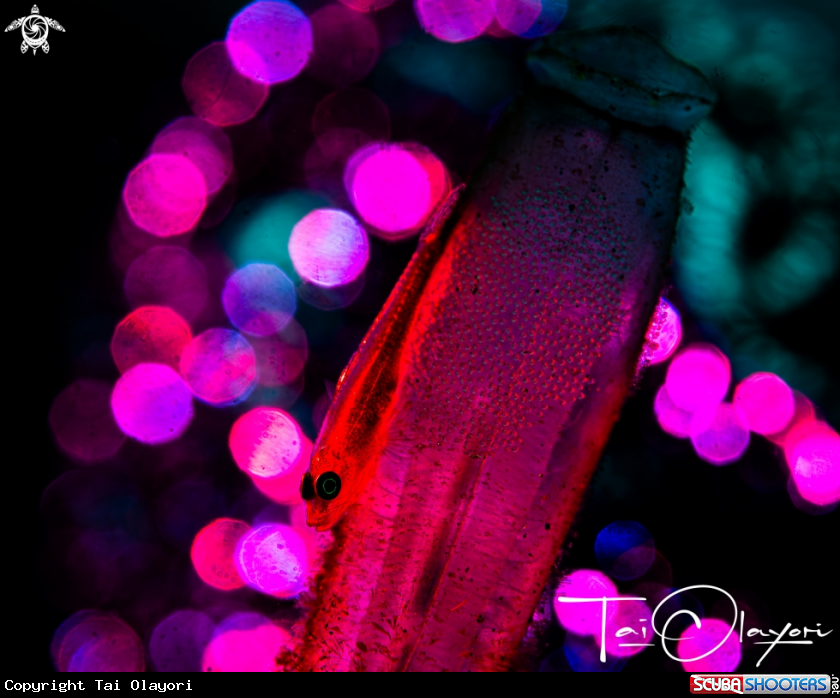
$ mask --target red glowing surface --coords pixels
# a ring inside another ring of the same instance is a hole
[[[666,385],[663,384],[657,393],[654,403],[654,410],[660,427],[666,432],[678,438],[687,438],[690,434],[693,413],[683,410],[676,406],[669,396]]]
[[[471,0],[467,2],[463,0],[415,0],[414,5],[418,19],[424,30],[441,40],[454,43],[465,41],[479,37],[489,26],[496,15],[493,0]]]
[[[806,421],[793,429],[785,441],[785,456],[790,469],[793,482],[802,498],[819,506],[828,506],[840,501],[840,435],[825,423],[816,421]]]
[[[257,381],[259,385],[273,387],[291,384],[301,375],[308,356],[308,347],[306,334],[302,326],[292,318],[284,328],[277,333],[266,337],[255,337],[250,340],[255,352],[257,367]]]
[[[681,409],[693,413],[705,408],[710,408],[722,401],[728,389],[730,378],[730,364],[724,354],[711,345],[694,344],[681,351],[672,361],[669,367],[666,379],[668,394],[675,405]]]
[[[191,109],[198,117],[218,126],[230,126],[248,121],[260,110],[268,95],[268,85],[252,80],[242,75],[233,68],[225,42],[215,42],[202,49],[192,57],[186,67],[182,81],[182,87]]]
[[[734,462],[742,456],[749,443],[749,430],[748,425],[739,412],[731,403],[721,403],[715,408],[710,420],[706,413],[696,413],[691,426],[691,441],[698,455],[703,459],[715,465],[722,465]]]
[[[792,390],[782,379],[771,373],[755,373],[742,380],[736,388],[733,402],[745,419],[751,431],[764,435],[777,433],[785,429],[791,421],[795,412],[795,402]]]
[[[207,584],[217,589],[227,591],[243,587],[245,584],[237,571],[234,561],[234,552],[239,541],[251,528],[243,521],[227,518],[221,518],[215,520],[200,530],[195,536],[190,553],[192,564],[199,577]]]
[[[185,156],[173,154],[152,154],[135,167],[129,174],[123,192],[123,198],[126,208],[134,223],[147,232],[160,237],[168,237],[188,232],[195,227],[205,208],[207,192],[204,177],[199,169]]]
[[[268,618],[256,613],[237,613],[227,618],[217,626],[212,639],[203,653],[202,671],[229,672],[272,672],[277,670],[275,658],[290,640],[290,636],[286,631],[272,623]]]
[[[270,0],[252,3],[239,12],[232,20],[226,36],[226,43],[232,64],[239,73],[255,81],[271,84],[287,81],[296,76],[305,67],[313,48],[312,31],[309,20],[294,4],[281,0]]]
[[[145,670],[143,643],[131,627],[116,616],[100,611],[84,610],[76,613],[63,622],[56,631],[51,642],[50,653],[55,669],[60,672],[136,672]]]
[[[697,628],[693,623],[682,633],[677,645],[677,656],[682,659],[681,666],[686,672],[733,672],[741,661],[741,649],[737,631],[730,632],[731,624],[715,618],[701,619],[701,627]],[[694,661],[690,661],[707,653],[711,652],[708,656]],[[713,649],[720,644],[719,649]]]
[[[265,594],[283,598],[290,598],[298,595],[305,587],[306,578],[309,573],[309,553],[306,545],[300,535],[287,525],[267,523],[255,528],[240,539],[234,558],[238,572],[247,585]]]
[[[658,306],[651,321],[646,337],[646,342],[650,344],[645,357],[649,365],[660,363],[668,359],[676,350],[682,338],[682,329],[679,315],[670,303],[664,299],[660,299]]]
[[[217,406],[224,406],[236,403],[246,398],[256,383],[256,358],[253,349],[243,336],[232,330],[213,328],[198,335],[183,349],[181,360],[181,372],[190,389],[196,397],[209,404]]]
[[[332,209],[316,209],[305,216],[294,226],[289,242],[289,253],[296,271],[305,280],[316,285],[328,288],[348,284],[358,277],[364,270],[369,258],[369,245],[366,232],[352,216],[343,211]]]
[[[54,437],[61,450],[72,459],[85,464],[98,462],[113,456],[119,449],[125,438],[114,419],[110,403],[112,386],[104,382],[90,379],[80,379],[66,388],[54,399],[49,412],[49,424]]]
[[[229,446],[234,460],[243,471],[261,478],[273,478],[281,475],[294,476],[299,482],[299,476],[308,464],[308,441],[293,418],[282,410],[270,407],[258,407],[239,417],[232,427],[229,438]]]
[[[393,144],[372,144],[355,153],[348,163],[345,173],[345,184],[348,194],[361,217],[368,223],[376,228],[375,232],[388,239],[398,239],[414,233],[426,220],[429,214],[441,197],[448,193],[448,182],[443,165],[426,151],[409,145]]]
[[[195,257],[182,248],[167,246],[156,246],[135,259],[127,270],[124,285],[124,289],[130,305],[134,308],[151,305],[170,307],[185,319],[190,320],[197,316],[205,304],[207,295],[207,280],[205,270]]]
[[[166,365],[151,363],[141,363],[127,370],[116,383],[111,398],[111,407],[118,426],[127,435],[149,445],[156,445],[178,439],[188,427],[193,417],[192,398],[186,385],[176,371]]]
[[[617,588],[608,577],[599,571],[583,569],[573,572],[562,579],[553,598],[553,606],[557,619],[565,629],[578,635],[592,635],[601,633],[603,602],[560,602],[557,598],[587,598],[618,597]],[[616,602],[607,602],[607,622],[616,612]]]
[[[358,81],[365,77],[375,64],[379,55],[379,37],[375,26],[369,18],[340,4],[332,4],[320,8],[310,15],[313,38],[313,54],[307,66],[307,72],[320,81],[337,86],[344,86]]]
[[[616,609],[608,618],[604,635],[606,640],[606,652],[615,657],[627,657],[637,654],[646,648],[642,646],[620,646],[631,644],[642,644],[654,641],[652,637],[654,632],[650,626],[651,611],[644,602],[636,600],[626,600],[619,602],[615,602]],[[601,647],[601,631],[600,626],[594,637],[597,646]],[[625,630],[628,627],[632,632]]]
[[[130,313],[116,327],[111,343],[111,352],[118,369],[122,374],[140,363],[149,363],[164,364],[179,371],[181,355],[184,348],[192,339],[192,333],[186,321],[170,308],[157,306],[144,306]]]
[[[233,170],[233,155],[230,142],[226,134],[218,127],[196,117],[182,117],[164,128],[157,136],[152,146],[152,153],[164,153],[181,155],[187,158],[201,173],[204,178],[207,194],[215,194],[225,184]]]

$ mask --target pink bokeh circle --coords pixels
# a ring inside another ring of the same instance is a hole
[[[183,350],[180,365],[183,377],[193,394],[202,401],[215,406],[227,406],[244,400],[251,392],[256,382],[256,358],[253,349],[243,336],[232,330],[212,328],[196,336]]]
[[[129,173],[123,192],[123,199],[127,210],[133,222],[143,230],[159,237],[170,237],[188,232],[196,226],[206,206],[207,191],[204,177],[199,169],[186,156],[167,153],[155,153],[143,160]]]
[[[312,28],[308,19],[298,7],[284,0],[261,0],[245,7],[231,21],[226,37],[227,48],[234,68],[241,74],[255,81],[270,84],[288,81],[300,73],[308,62],[313,46]]]
[[[682,350],[672,361],[668,369],[666,380],[668,395],[676,406],[685,411],[693,413],[705,408],[712,408],[723,400],[728,389],[730,378],[730,368],[729,361],[723,353],[712,345],[702,344],[693,344]]]
[[[190,556],[194,568],[199,577],[207,584],[217,589],[227,591],[243,587],[244,583],[236,569],[234,555],[238,542],[251,528],[246,522],[229,518],[220,518],[209,523],[197,533],[192,544]]]
[[[142,363],[132,367],[122,375],[115,385],[111,398],[111,405],[115,420],[123,433],[143,443],[154,445],[165,443],[179,438],[189,426],[193,416],[192,397],[188,388],[176,371],[164,364]]]

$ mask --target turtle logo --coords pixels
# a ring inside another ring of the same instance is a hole
[[[30,15],[13,21],[4,31],[8,32],[21,27],[24,42],[20,46],[22,54],[27,52],[28,48],[32,48],[33,56],[40,47],[46,55],[49,51],[49,45],[46,40],[50,28],[63,32],[66,30],[56,21],[40,14],[37,5],[33,5]]]

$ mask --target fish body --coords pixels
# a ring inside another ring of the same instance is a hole
[[[320,528],[333,525],[334,542],[315,581],[301,644],[283,664],[301,670],[497,670],[511,667],[554,562],[633,379],[645,332],[661,291],[679,210],[687,136],[675,130],[619,120],[556,88],[534,86],[518,98],[498,125],[488,152],[455,204],[438,218],[342,378],[315,449],[310,477],[313,482],[327,469],[343,468],[342,489],[334,499],[309,498],[308,521]]]

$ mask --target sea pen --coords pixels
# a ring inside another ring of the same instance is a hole
[[[646,329],[661,290],[679,212],[688,129],[710,110],[714,95],[700,72],[668,54],[648,35],[629,28],[549,36],[530,53],[529,64],[539,83],[520,95],[498,124],[486,156],[460,196],[436,217],[402,278],[343,375],[303,483],[310,526],[334,527],[335,541],[316,580],[300,645],[280,663],[304,670],[499,670],[511,666],[547,577],[631,383]]]

